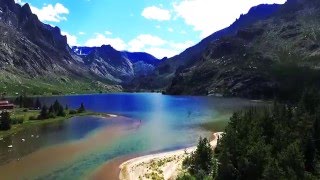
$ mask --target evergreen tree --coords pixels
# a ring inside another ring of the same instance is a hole
[[[56,113],[53,107],[53,106],[52,104],[49,108],[48,113],[48,118],[55,118],[56,117]]]
[[[259,109],[255,108],[240,112],[234,114],[230,120],[223,137],[218,144],[216,151],[218,159],[218,174],[217,179],[304,179],[307,177],[310,179],[319,179],[319,166],[320,162],[317,153],[320,146],[320,111],[319,107],[320,102],[318,99],[319,95],[316,91],[306,91],[297,105],[288,105],[276,103],[271,108],[267,107]]]
[[[52,105],[49,107],[49,109],[48,113],[51,114],[49,113],[55,114],[56,113]]]
[[[59,110],[61,106],[59,102],[57,101],[59,100],[56,100],[53,105],[54,112],[57,113]]]
[[[79,110],[78,108],[78,113],[81,113],[85,112],[85,108],[83,103],[81,103]]]
[[[207,138],[200,138],[199,142],[198,143],[196,151],[191,154],[183,163],[185,167],[190,173],[191,175],[196,177],[198,179],[203,179],[207,177],[214,176],[215,168],[214,163],[215,163],[213,155],[213,151],[209,142]]]
[[[41,109],[42,105],[41,107],[41,103],[38,97],[37,100],[36,100],[34,108],[37,109]]]
[[[10,113],[5,111],[1,113],[0,124],[1,122],[0,127],[0,129],[3,130],[7,130],[11,129]]]
[[[38,119],[47,119],[49,114],[48,111],[48,109],[46,105],[44,105],[41,110],[40,112],[40,116],[39,114]]]
[[[66,116],[66,114],[62,105],[60,105],[57,113],[57,116]]]
[[[18,103],[20,108],[23,108],[23,98],[21,94],[17,99],[17,103]]]

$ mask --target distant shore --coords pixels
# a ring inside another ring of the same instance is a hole
[[[162,94],[162,92],[157,91],[151,92],[153,91],[143,91],[139,92],[121,91],[117,91],[113,92],[88,92],[80,93],[74,92],[76,93],[71,93],[53,94],[49,94],[51,93],[45,94],[31,94],[27,96],[30,97],[34,98],[41,97],[52,97],[69,96],[78,96],[93,95],[97,95],[114,94],[134,94],[145,93],[158,94]],[[5,97],[9,99],[13,99],[16,98],[22,94],[7,94]]]
[[[64,117],[61,117],[57,116],[56,118],[52,118],[43,120],[28,120],[21,124],[12,125],[12,127],[10,130],[4,131],[0,131],[0,139],[2,139],[11,135],[13,135],[19,132],[24,130],[24,129],[29,127],[38,125],[55,123],[68,120],[69,119],[76,117],[89,116],[97,116],[107,118],[114,118],[119,116],[117,115],[105,113],[98,113],[87,111],[86,112],[74,114],[69,114]],[[39,113],[38,111],[35,112]]]

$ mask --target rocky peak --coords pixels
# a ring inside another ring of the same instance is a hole
[[[110,44],[108,45],[102,45],[101,48],[105,50],[110,50],[114,51],[115,50]]]
[[[22,11],[21,12],[22,16],[24,16],[28,17],[32,15],[32,12],[30,7],[28,3],[27,3],[22,6]]]

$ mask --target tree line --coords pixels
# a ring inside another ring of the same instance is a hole
[[[68,113],[70,114],[74,114],[81,113],[85,112],[85,108],[83,103],[81,103],[80,107],[76,110],[69,110],[68,106],[66,104],[65,108],[60,104],[58,100],[56,100],[53,104],[49,106],[49,108],[45,105],[43,105],[37,118],[38,120],[42,120],[59,117],[65,117]]]
[[[42,106],[40,113],[38,116],[39,121],[40,120],[44,119],[55,118],[57,116],[65,117],[66,115],[66,113],[62,105],[56,100],[49,108],[45,105]]]
[[[210,148],[208,140],[204,139],[200,139],[198,146],[197,151],[184,161],[184,168],[187,170],[177,178],[181,180],[184,179],[237,179],[241,180],[252,179],[320,179],[320,93],[316,90],[311,89],[304,92],[298,103],[292,104],[283,104],[276,102],[271,106],[260,108],[251,108],[247,110],[234,113],[226,127],[224,136],[219,140],[218,145],[214,152]]]
[[[35,101],[34,98],[30,97],[29,97],[26,95],[21,95],[19,96],[15,99],[14,100],[14,104],[20,108],[24,108],[33,109],[39,110],[42,106],[41,102],[40,101],[38,97]]]
[[[71,115],[79,113],[84,113],[86,110],[84,105],[82,102],[79,108],[75,110],[70,109],[67,105],[64,108],[57,99],[53,104],[48,107],[47,105],[41,105],[41,103],[39,99],[38,99],[32,104],[31,108],[38,109],[40,110],[39,115],[29,117],[29,120],[43,120],[50,119],[58,117],[65,117],[69,114]],[[3,111],[0,115],[0,129],[1,131],[5,131],[10,130],[12,125],[15,124],[21,124],[23,123],[23,119],[16,119],[11,117],[11,113],[8,111]],[[28,113],[28,109],[25,109],[24,112]],[[31,102],[31,100],[26,100],[26,102]],[[28,104],[31,105],[31,104],[32,103]]]

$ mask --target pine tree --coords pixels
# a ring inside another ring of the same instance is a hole
[[[57,112],[57,116],[65,116],[66,115],[64,109],[62,105],[60,105]]]
[[[36,100],[34,108],[37,109],[41,109],[42,105],[41,107],[41,103],[38,97],[37,100]]]
[[[183,163],[186,168],[187,168],[191,175],[195,176],[198,179],[203,179],[208,176],[213,176],[215,173],[216,169],[215,165],[215,161],[213,157],[213,151],[209,142],[207,138],[200,138],[197,148],[195,152],[191,154],[191,156],[186,159]]]
[[[0,124],[1,122],[0,127],[0,129],[3,130],[7,130],[11,129],[10,113],[5,111],[1,113]]]
[[[44,105],[41,110],[40,113],[39,117],[37,118],[42,119],[47,119],[48,117],[48,109],[46,105]]]
[[[61,105],[60,104],[58,101],[59,100],[56,100],[53,105],[54,112],[57,113],[58,113],[59,110]]]
[[[78,113],[81,113],[85,112],[85,108],[83,103],[81,103],[79,110],[78,108]]]
[[[55,111],[52,105],[49,107],[49,115],[51,113],[55,114]]]

